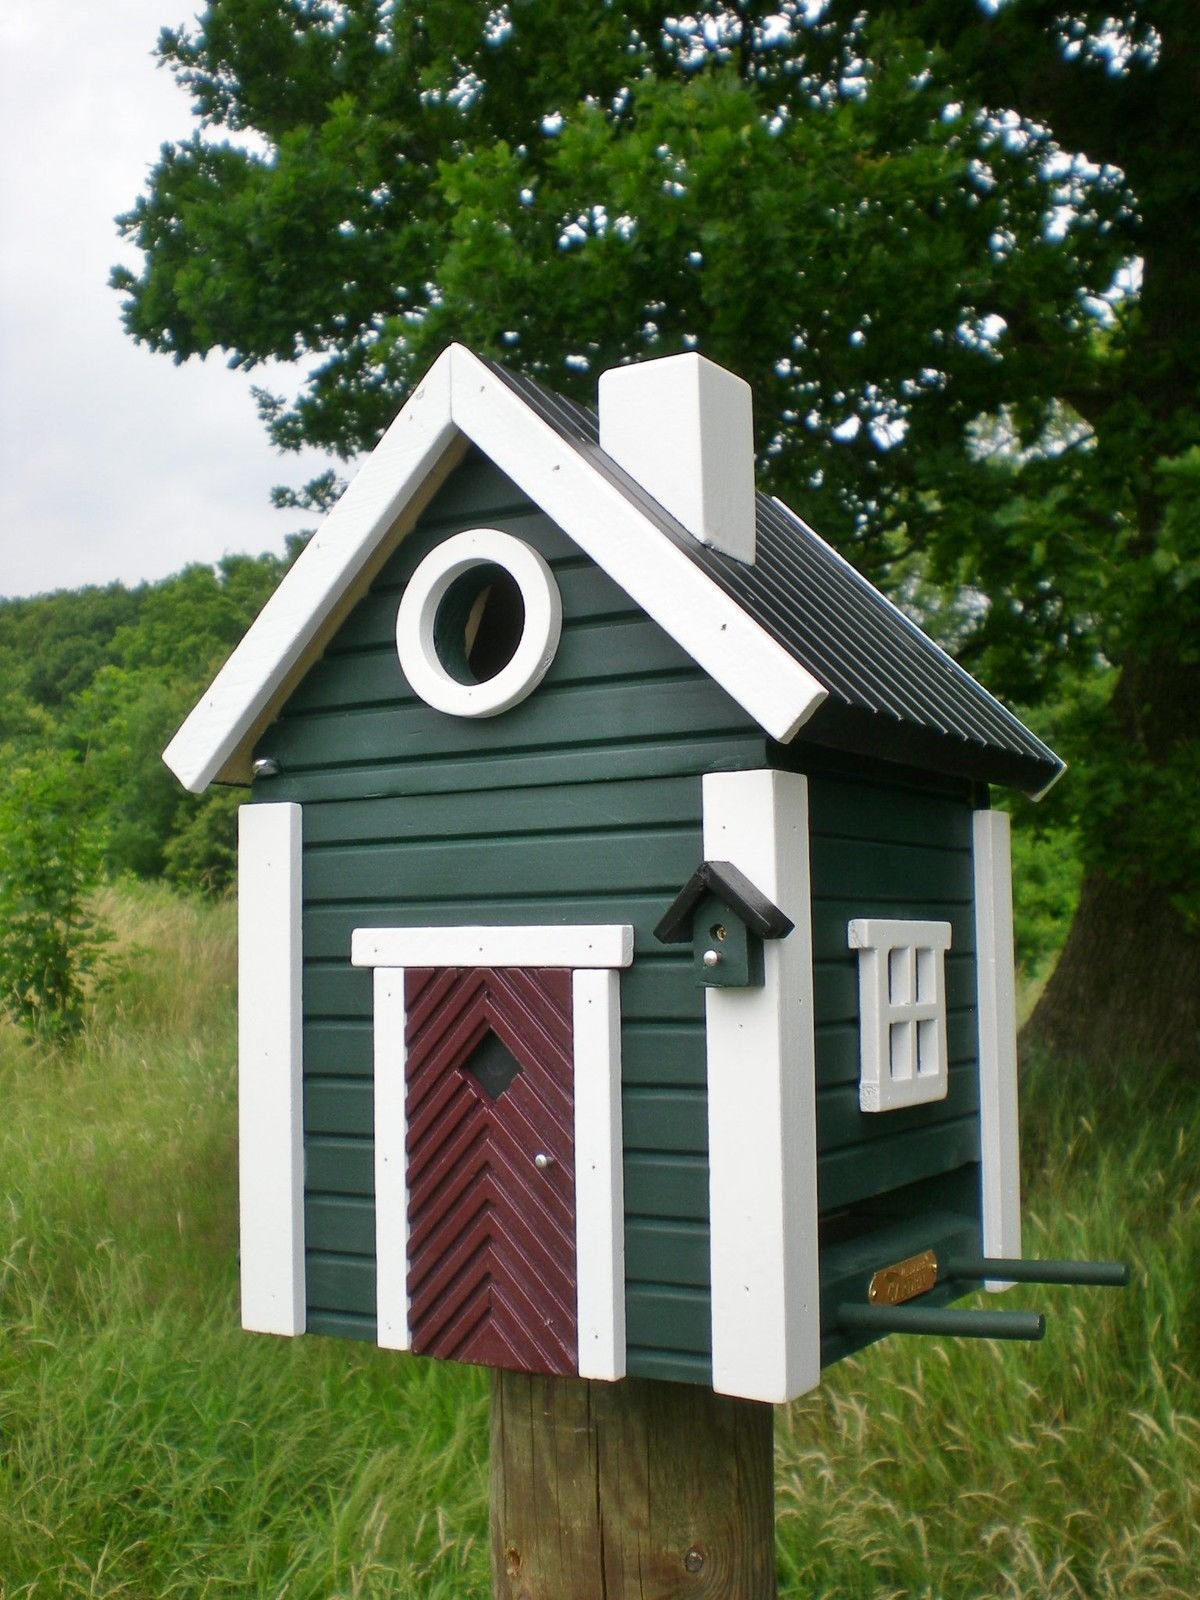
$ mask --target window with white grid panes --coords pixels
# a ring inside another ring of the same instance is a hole
[[[848,943],[859,954],[860,1038],[860,1108],[865,1112],[885,1111],[944,1099],[948,1091],[944,954],[951,944],[950,923],[862,918],[849,922]]]

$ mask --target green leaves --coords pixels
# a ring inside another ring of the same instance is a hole
[[[36,774],[65,760],[77,764],[76,805],[92,834],[103,842],[103,869],[111,875],[164,876],[217,891],[226,887],[231,877],[235,831],[233,812],[222,796],[187,795],[161,761],[161,750],[281,579],[288,562],[272,556],[225,558],[216,568],[193,566],[155,585],[74,592],[0,603],[0,749],[7,745],[10,761]],[[312,485],[313,502],[331,486]]]
[[[240,364],[306,358],[310,374],[295,397],[262,396],[262,417],[278,446],[322,445],[346,457],[373,445],[425,367],[454,338],[587,401],[599,371],[616,362],[696,347],[747,378],[755,391],[760,477],[879,582],[937,584],[969,601],[954,608],[952,642],[964,664],[1058,739],[1074,768],[1062,823],[1083,829],[1087,859],[1118,879],[1148,873],[1175,906],[1189,905],[1197,864],[1186,821],[1200,689],[1195,450],[1200,449],[1200,167],[1192,158],[1200,8],[1173,0],[1136,0],[1117,16],[1105,6],[951,0],[830,0],[821,6],[703,4],[688,13],[626,0],[597,5],[578,0],[428,0],[419,7],[368,0],[211,0],[192,29],[163,34],[159,53],[194,100],[204,131],[165,153],[123,229],[145,254],[142,274],[114,273],[132,336],[179,357],[219,346]]]
[[[84,779],[79,763],[63,753],[42,751],[26,763],[15,763],[10,748],[3,763],[6,772],[0,788],[0,1008],[35,1033],[56,1036],[76,1030],[82,1023],[87,978],[94,970],[107,935],[87,915],[87,896],[99,880],[102,860],[102,840],[88,808]]]

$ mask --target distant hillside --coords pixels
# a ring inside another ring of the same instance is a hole
[[[186,794],[160,761],[161,750],[207,682],[249,625],[286,570],[288,558],[228,556],[214,567],[194,565],[160,582],[129,588],[116,584],[0,602],[0,761],[4,768],[36,762],[39,751],[67,751],[79,761],[81,806],[103,832],[108,870],[221,888],[232,870],[233,797],[220,790],[200,799]]]

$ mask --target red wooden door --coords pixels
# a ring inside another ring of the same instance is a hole
[[[412,1350],[443,1358],[546,1374],[574,1375],[578,1364],[575,1218],[573,1069],[571,972],[563,969],[408,969],[405,980],[406,1015],[409,1224],[408,1281]]]

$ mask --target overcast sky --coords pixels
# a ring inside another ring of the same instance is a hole
[[[185,137],[192,127],[187,98],[150,56],[160,28],[191,20],[201,5],[191,0],[0,0],[0,589],[3,596],[162,577],[190,562],[213,561],[225,553],[280,550],[286,533],[307,522],[302,514],[274,511],[268,500],[272,484],[305,482],[330,463],[322,455],[281,456],[270,448],[249,394],[252,381],[285,391],[293,386],[288,372],[231,373],[220,354],[180,366],[133,344],[120,326],[120,297],[106,286],[109,270],[119,259],[136,268],[140,258],[119,241],[112,218],[133,204],[163,141]]]

